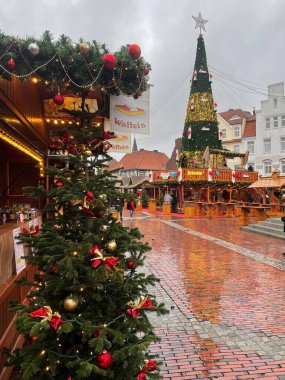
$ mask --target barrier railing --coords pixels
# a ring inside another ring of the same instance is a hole
[[[23,338],[20,336],[16,330],[14,320],[15,322],[15,312],[10,312],[9,309],[11,301],[17,300],[24,303],[25,297],[28,293],[30,288],[28,287],[19,286],[16,281],[24,277],[25,277],[30,281],[32,281],[35,272],[35,268],[31,266],[27,266],[22,272],[17,275],[13,275],[7,282],[0,287],[0,352],[2,352],[3,348],[6,347],[12,350],[21,346],[23,342]],[[12,371],[12,367],[5,367],[4,364],[5,358],[0,354],[0,380],[8,380],[10,375]]]

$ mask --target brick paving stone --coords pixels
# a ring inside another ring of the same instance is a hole
[[[145,236],[144,240],[152,246],[152,250],[147,256],[144,272],[156,274],[160,279],[160,283],[148,290],[156,295],[159,302],[163,301],[170,310],[169,315],[158,317],[151,313],[147,313],[156,331],[162,341],[152,345],[149,350],[162,361],[161,373],[165,379],[266,379],[285,380],[285,290],[284,283],[285,279],[284,242],[268,237],[264,237],[239,230],[236,220],[217,219],[212,220],[173,218],[169,216],[150,216],[136,212],[136,218],[124,221],[125,226],[138,227]]]

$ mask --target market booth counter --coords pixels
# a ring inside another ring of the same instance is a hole
[[[20,287],[15,281],[25,277],[31,281],[36,270],[31,266],[26,266],[26,262],[22,257],[30,254],[30,248],[26,247],[22,244],[18,244],[17,236],[21,232],[26,231],[29,233],[37,233],[42,223],[42,217],[39,215],[33,215],[35,216],[32,220],[21,223],[8,223],[0,225],[0,310],[0,352],[5,347],[12,349],[19,347],[22,343],[22,339],[16,330],[14,325],[15,313],[9,311],[10,303],[12,301],[18,300],[25,303],[25,297],[29,291],[29,287]],[[11,367],[4,367],[4,358],[0,355],[0,380],[7,380],[11,371]]]

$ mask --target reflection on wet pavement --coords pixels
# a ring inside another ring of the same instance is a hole
[[[284,241],[240,231],[235,220],[205,220],[173,219],[170,225],[165,223],[172,218],[152,217],[145,219],[125,221],[125,225],[137,226],[145,236],[145,240],[153,247],[147,258],[147,270],[160,277],[161,282],[156,291],[159,299],[165,300],[168,306],[175,305],[175,309],[169,316],[158,318],[151,317],[156,328],[162,339],[160,343],[153,346],[151,350],[165,360],[162,368],[164,378],[173,379],[219,378],[228,379],[285,379],[285,319],[285,271],[271,266],[269,258],[278,263],[283,259]],[[192,230],[240,247],[240,252],[221,245],[216,241],[189,234]],[[246,256],[252,250],[262,257],[268,258],[268,262]],[[187,230],[180,230],[181,226]]]

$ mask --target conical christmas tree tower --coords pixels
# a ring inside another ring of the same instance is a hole
[[[201,33],[201,28],[205,29],[204,25],[207,21],[202,19],[201,14],[197,17],[193,17],[196,22],[196,28],[200,27],[200,34],[198,38],[195,64],[192,77],[192,81],[183,134],[181,151],[179,157],[179,166],[184,167],[202,167],[207,165],[203,157],[206,148],[222,149],[221,141],[219,138],[218,123],[215,109],[215,105],[212,93],[211,82],[211,78],[208,70],[205,46],[203,37]],[[221,155],[220,160],[224,160]]]

